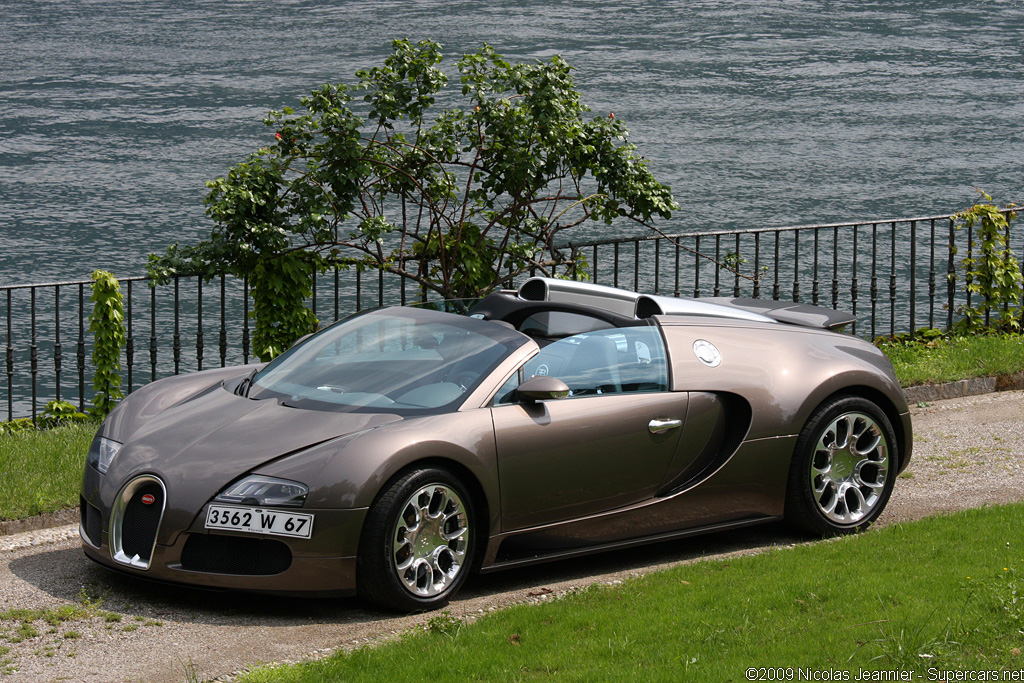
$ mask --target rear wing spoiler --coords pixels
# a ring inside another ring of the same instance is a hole
[[[781,301],[760,299],[715,297],[704,300],[763,315],[779,322],[807,327],[838,331],[845,326],[856,321],[856,317],[850,313],[820,306]]]

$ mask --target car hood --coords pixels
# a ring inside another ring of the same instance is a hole
[[[217,387],[160,413],[145,422],[129,436],[108,470],[107,479],[120,485],[137,474],[152,473],[162,477],[167,487],[167,502],[169,506],[199,507],[234,479],[258,466],[326,441],[403,419],[397,415],[373,413],[335,413],[294,408],[282,405],[273,400],[250,400]]]

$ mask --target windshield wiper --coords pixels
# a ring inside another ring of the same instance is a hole
[[[248,376],[239,383],[234,392],[237,395],[247,398],[255,376],[258,372],[260,368],[255,368]]]

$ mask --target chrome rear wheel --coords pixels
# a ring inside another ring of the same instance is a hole
[[[842,413],[824,429],[817,443],[811,462],[809,477],[814,499],[820,512],[832,522],[842,525],[859,523],[871,514],[882,501],[889,470],[888,446],[881,427],[871,416],[861,412]]]
[[[884,411],[871,401],[857,396],[840,396],[829,400],[814,412],[797,439],[788,482],[786,501],[786,519],[806,531],[825,536],[847,533],[868,527],[881,514],[891,494],[898,463],[895,433]]]

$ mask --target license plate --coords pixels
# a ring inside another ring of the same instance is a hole
[[[210,505],[204,527],[208,529],[222,529],[251,533],[306,538],[311,538],[314,515],[306,513],[284,512],[279,509],[265,509],[224,505]]]

